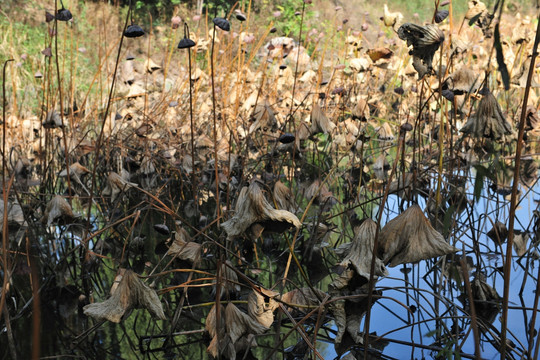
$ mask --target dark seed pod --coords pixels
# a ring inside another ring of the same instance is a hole
[[[449,11],[447,10],[438,10],[435,15],[435,22],[438,23],[442,22],[443,21],[448,17],[449,13]]]
[[[413,128],[412,124],[408,123],[403,123],[405,124],[401,125],[401,130],[405,132],[411,131]]]
[[[138,25],[134,24],[128,26],[124,33],[124,36],[130,38],[135,38],[143,36],[145,33],[143,29]]]
[[[332,94],[341,96],[345,95],[345,89],[341,87],[336,87],[338,88],[333,89]]]
[[[230,25],[229,21],[224,18],[220,18],[218,17],[213,19],[213,23],[219,28],[224,31],[230,31]]]
[[[270,29],[270,33],[274,33],[277,32],[277,28],[274,27]]]
[[[285,133],[281,135],[278,140],[282,143],[285,144],[291,143],[295,141],[295,135],[290,133]]]
[[[442,90],[441,94],[442,94],[443,97],[450,101],[453,101],[454,99],[454,92],[450,90],[446,89],[447,90]]]
[[[45,19],[47,23],[52,22],[55,18],[56,17],[52,14],[48,12],[45,12]]]
[[[63,8],[59,10],[56,15],[56,19],[59,21],[66,21],[66,22],[72,19],[73,17],[71,13],[68,9]]]
[[[404,94],[404,90],[403,87],[399,86],[401,87],[396,87],[394,90],[395,93],[399,95],[403,95]]]
[[[40,52],[47,57],[52,57],[52,49],[49,47],[45,48],[45,49]]]
[[[236,11],[235,12],[236,19],[242,22],[247,20],[247,18],[245,14],[238,10]]]
[[[188,38],[185,38],[181,39],[177,47],[179,48],[177,49],[185,49],[193,47],[196,45],[194,41]]]
[[[164,224],[155,224],[154,226],[154,230],[159,233],[166,236],[170,235],[170,231],[168,227]]]

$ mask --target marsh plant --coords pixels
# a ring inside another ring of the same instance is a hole
[[[2,14],[3,48],[1,245],[0,250],[0,358],[9,359],[68,357],[92,358],[347,359],[374,358],[538,358],[538,332],[540,211],[538,178],[540,126],[538,75],[539,10],[528,4],[472,1],[459,13],[450,1],[429,3],[429,12],[401,13],[395,4],[369,4],[369,12],[354,3],[329,8],[326,1],[167,2],[113,4],[66,1],[23,2],[22,11]],[[144,11],[152,3],[158,12]]]

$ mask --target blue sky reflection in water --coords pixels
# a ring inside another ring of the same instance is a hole
[[[461,273],[461,269],[451,265],[451,256],[448,256],[441,273],[440,259],[431,260],[389,268],[389,275],[377,282],[376,289],[382,290],[385,298],[378,300],[372,308],[370,330],[389,339],[418,344],[413,346],[390,341],[382,353],[386,357],[399,359],[408,358],[434,358],[438,352],[423,348],[422,345],[445,348],[449,351],[441,354],[443,358],[454,358],[455,339],[443,338],[438,344],[436,338],[437,328],[444,336],[459,331],[458,341],[463,353],[474,356],[474,338],[470,322],[463,310],[465,305],[461,302],[464,284],[455,280],[456,273]],[[457,225],[446,240],[461,250],[464,246],[469,265],[469,279],[473,281],[477,266],[477,260],[473,250],[472,230],[480,251],[480,270],[488,285],[494,288],[502,300],[504,283],[502,267],[507,243],[499,245],[486,235],[497,220],[507,224],[510,206],[510,196],[505,197],[489,188],[489,180],[485,180],[481,197],[457,217]],[[527,252],[520,260],[514,249],[510,285],[507,338],[520,349],[528,350],[527,329],[531,319],[538,268],[537,247],[528,239]],[[516,213],[515,230],[532,232],[534,228],[534,211],[538,210],[540,198],[540,184],[536,181],[530,189],[520,184],[521,197]],[[399,214],[400,202],[405,210],[409,205],[395,195],[390,195],[383,215],[382,226]],[[499,359],[500,353],[489,341],[495,336],[480,332],[480,342],[482,359]],[[323,344],[320,349],[327,360],[337,357],[332,344]],[[465,190],[472,204],[475,172],[471,171]],[[501,311],[491,313],[492,320],[491,329],[498,333],[501,327],[500,319]],[[418,203],[425,212],[426,206],[425,199],[418,196]],[[458,264],[463,251],[456,254]],[[406,306],[414,310],[413,314],[406,310]],[[514,357],[519,358],[519,353],[513,352]],[[365,326],[363,321],[359,331]]]

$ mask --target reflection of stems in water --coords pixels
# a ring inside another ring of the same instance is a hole
[[[371,315],[371,307],[373,299],[373,292],[375,284],[374,278],[375,268],[375,261],[377,256],[379,239],[380,227],[385,206],[390,190],[390,186],[388,185],[385,189],[384,195],[379,206],[379,211],[377,217],[377,225],[376,229],[371,261],[370,275],[368,285],[367,305],[367,309],[364,332],[364,358],[367,358],[368,352],[369,330]],[[396,151],[396,157],[394,160],[390,175],[387,183],[391,184],[394,174],[395,174],[401,151],[401,147],[404,146],[405,138],[405,131],[401,128],[398,141],[398,147]]]
[[[514,237],[514,229],[515,213],[517,205],[517,191],[519,180],[521,156],[523,145],[523,139],[527,109],[527,105],[531,86],[532,78],[535,68],[535,62],[538,52],[537,52],[540,40],[540,21],[537,26],[528,75],[523,100],[521,112],[515,157],[515,167],[510,204],[508,228],[508,235],[506,253],[504,265],[504,288],[502,308],[501,331],[501,359],[505,358],[507,344],[506,341],[506,334],[508,323],[508,307],[512,256]],[[535,294],[535,303],[538,302],[539,295],[538,290]],[[535,353],[538,351],[538,341],[537,346]],[[540,20],[540,13],[537,18]]]
[[[471,326],[473,331],[475,348],[475,357],[479,360],[481,356],[480,349],[480,336],[479,336],[477,320],[475,305],[473,297],[471,285],[469,280],[468,267],[465,259],[462,256],[461,261],[461,266],[462,274],[464,281],[468,297],[470,312]],[[463,254],[465,254],[465,250],[463,246]]]

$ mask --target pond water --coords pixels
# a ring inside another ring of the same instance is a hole
[[[370,330],[388,341],[380,358],[410,359],[435,358],[454,358],[456,349],[461,349],[461,356],[474,358],[475,345],[463,281],[461,266],[457,267],[463,254],[461,250],[454,256],[447,256],[445,261],[425,261],[412,265],[403,265],[388,269],[390,274],[376,282],[376,289],[382,290],[384,298],[377,301],[372,308]],[[468,211],[463,211],[457,218],[456,229],[447,240],[460,249],[465,249],[471,280],[479,270],[486,283],[493,288],[502,299],[504,283],[503,266],[506,242],[501,246],[486,235],[497,220],[507,224],[511,198],[492,191],[486,182],[480,197]],[[516,352],[511,353],[512,358],[525,358],[529,340],[529,324],[533,311],[538,268],[538,239],[534,244],[529,240],[526,244],[526,252],[521,258],[513,250],[508,317],[508,338],[516,347]],[[499,301],[494,300],[489,304],[476,303],[477,316],[485,321],[485,327],[481,327],[480,334],[481,357],[487,359],[500,359],[497,340],[501,326]],[[540,197],[540,184],[535,180],[531,187],[519,186],[522,195],[516,213],[515,229],[522,233],[531,235],[536,223],[538,228],[538,216],[533,213],[538,210]],[[380,223],[384,224],[398,215],[397,209],[404,202],[397,195],[390,195]],[[473,203],[476,173],[471,170],[465,187],[468,199]],[[325,359],[338,358],[333,346],[325,346],[323,351]],[[427,206],[425,200],[420,196],[417,201],[424,210]],[[361,351],[356,351],[357,358],[363,358]],[[475,255],[475,243],[480,255]]]

